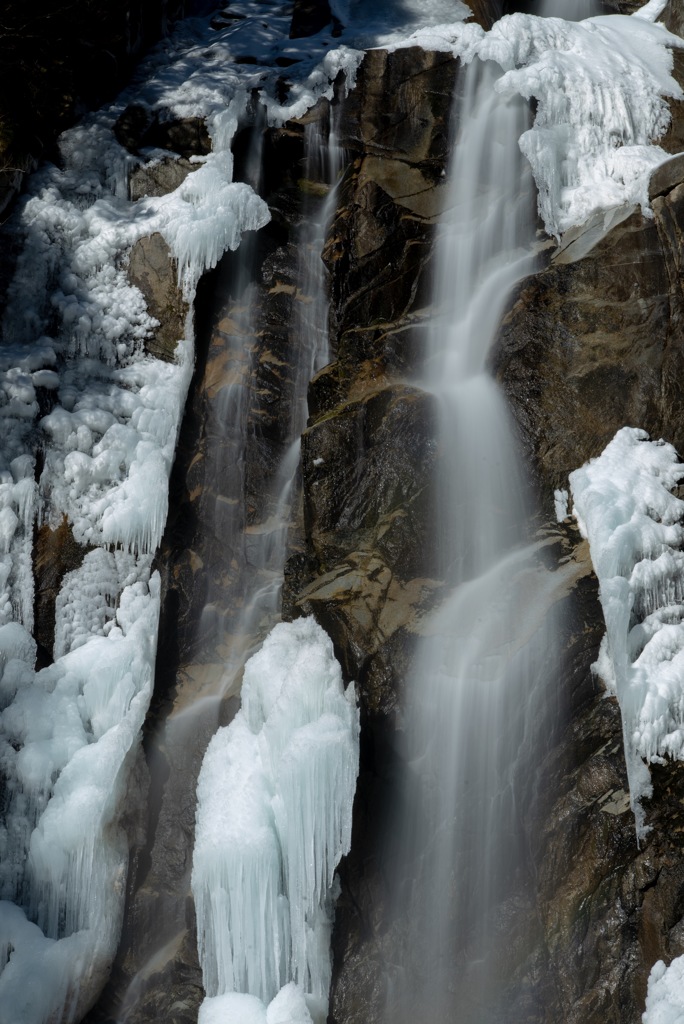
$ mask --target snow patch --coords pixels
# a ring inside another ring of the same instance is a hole
[[[539,210],[549,234],[559,238],[568,228],[584,223],[592,214],[627,204],[640,205],[648,216],[648,182],[654,167],[669,155],[654,143],[663,136],[671,120],[666,98],[683,99],[684,93],[671,74],[673,66],[672,48],[683,48],[684,41],[646,18],[615,15],[591,18],[575,23],[517,13],[500,19],[483,39],[477,53],[482,60],[495,60],[506,72],[496,87],[505,97],[519,94],[538,103],[533,127],[522,135],[519,145],[531,164],[539,192]]]

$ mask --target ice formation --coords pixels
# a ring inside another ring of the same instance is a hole
[[[35,674],[35,643],[23,627],[13,622],[0,627],[0,768],[6,784],[6,814],[0,829],[0,1023],[32,1024],[53,1019],[74,1019],[85,1010],[93,989],[81,982],[87,977],[105,980],[118,940],[129,845],[119,822],[123,801],[132,799],[128,786],[132,759],[151,694],[159,607],[159,577],[150,575],[148,563],[121,580],[116,611],[108,624],[108,635],[94,637]]]
[[[642,1017],[642,1024],[680,1024],[684,1019],[684,957],[680,956],[672,961],[668,968],[662,960],[657,961],[650,972],[646,1002],[646,1009]]]
[[[184,298],[191,304],[197,279],[248,231],[260,228],[269,218],[267,207],[248,185],[233,181],[232,138],[255,86],[263,87],[265,100],[280,70],[238,66],[230,29],[219,35],[191,21],[153,56],[142,84],[61,137],[62,168],[46,165],[33,179],[20,216],[25,243],[8,296],[0,355],[0,415],[4,424],[0,469],[0,759],[9,804],[0,833],[0,1022],[4,1024],[41,1024],[56,1017],[76,1020],[103,985],[118,941],[127,863],[127,841],[119,821],[151,691],[159,606],[158,579],[150,576],[151,555],[159,543],[166,519],[168,478],[193,361],[192,315],[170,364],[146,355],[143,344],[157,326],[125,272],[127,254],[138,239],[159,231],[175,258]],[[133,158],[117,143],[112,126],[132,100],[160,118],[200,116],[206,120],[214,149],[173,194],[128,201],[127,175],[134,163],[159,160],[157,151]],[[34,671],[32,543],[35,523],[59,526],[66,517],[77,541],[95,547],[63,581],[56,605],[54,665]],[[360,55],[330,57],[320,71],[320,52],[310,53],[300,105],[333,88],[330,78],[358,63]],[[282,10],[268,49],[287,38]],[[36,481],[35,436],[44,450],[44,466]],[[252,4],[253,13],[263,19],[265,4]],[[43,983],[29,984],[37,969]]]
[[[639,835],[644,833],[644,814],[639,801],[652,793],[646,762],[660,761],[664,756],[684,759],[684,553],[681,549],[684,538],[684,502],[671,492],[684,476],[675,448],[662,441],[650,441],[645,431],[624,427],[616,435],[601,455],[569,475],[575,513],[582,535],[588,538],[606,625],[606,638],[599,666],[608,662],[608,676],[614,683],[621,710],[631,800]]]
[[[608,214],[621,206],[639,206],[649,214],[648,184],[653,168],[670,156],[656,144],[671,123],[667,98],[683,99],[684,93],[672,74],[672,48],[683,48],[684,41],[654,21],[665,7],[663,0],[652,0],[631,16],[616,15],[593,17],[577,22],[518,13],[501,18],[488,33],[472,22],[464,23],[460,11],[438,21],[439,4],[431,9],[433,16],[408,36],[378,31],[375,44],[392,49],[409,45],[451,52],[467,64],[475,58],[498,63],[505,73],[495,86],[504,97],[518,95],[537,101],[534,125],[521,136],[520,145],[532,168],[539,194],[539,211],[549,234],[558,238],[571,227],[583,225],[594,213]],[[360,23],[356,30],[357,46],[366,41]]]
[[[538,101],[534,126],[522,135],[519,145],[531,164],[539,192],[539,209],[549,235],[559,236],[571,226],[583,224],[592,214],[629,204],[648,210],[648,183],[652,169],[669,155],[653,143],[663,136],[671,119],[666,97],[681,99],[684,94],[672,75],[673,60],[671,49],[684,47],[684,41],[643,15],[653,15],[656,9],[649,3],[650,11],[639,11],[637,15],[596,17],[577,23],[516,13],[501,19],[483,39],[478,49],[479,58],[495,60],[506,72],[496,87],[504,95],[520,94]]]
[[[358,765],[358,720],[353,685],[344,691],[340,668],[333,654],[331,641],[312,618],[277,625],[245,667],[241,709],[231,724],[216,734],[207,751],[199,778],[196,835],[192,880],[198,925],[198,944],[207,999],[202,1011],[202,1023],[244,1024],[246,1010],[258,1022],[325,1020],[330,979],[329,935],[332,922],[334,871],[351,842],[351,815]]]

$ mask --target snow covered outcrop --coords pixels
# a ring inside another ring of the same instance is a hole
[[[231,724],[215,735],[205,756],[198,784],[197,826],[192,878],[198,925],[198,943],[207,997],[200,1016],[202,1023],[244,1024],[246,1008],[257,1021],[278,1022],[280,1003],[291,1002],[299,1009],[285,1020],[325,1021],[330,973],[329,941],[334,909],[334,873],[340,858],[350,850],[351,814],[358,768],[358,716],[353,685],[344,691],[340,667],[334,657],[330,639],[312,618],[277,625],[245,667],[241,709]]]
[[[680,549],[684,540],[684,502],[671,492],[684,476],[684,468],[672,446],[662,441],[650,441],[645,431],[624,427],[616,435],[601,455],[570,475],[574,512],[583,536],[589,540],[592,561],[599,580],[600,598],[607,630],[597,669],[606,683],[615,689],[621,708],[630,793],[639,835],[645,834],[644,813],[639,801],[653,793],[646,764],[667,757],[684,759],[684,552]]]
[[[480,58],[495,60],[506,72],[495,88],[504,95],[519,94],[538,103],[533,125],[520,139],[521,149],[531,164],[539,192],[539,210],[549,235],[560,236],[571,226],[583,224],[593,213],[609,211],[626,204],[648,210],[648,182],[653,168],[669,156],[654,143],[665,133],[671,119],[666,97],[681,99],[684,93],[671,74],[673,66],[672,48],[683,48],[683,41],[637,11],[637,15],[597,17],[574,23],[555,18],[542,19],[520,13],[501,19],[485,37],[477,52]]]

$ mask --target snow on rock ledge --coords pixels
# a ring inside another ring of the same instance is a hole
[[[684,476],[684,469],[674,448],[662,441],[650,441],[645,431],[624,427],[616,435],[601,455],[569,475],[575,514],[583,537],[588,538],[606,625],[606,635],[598,669],[613,682],[621,708],[624,742],[631,797],[639,835],[645,831],[641,799],[652,793],[646,762],[659,761],[663,756],[684,759],[684,555],[682,551],[684,502],[670,492]]]
[[[200,1016],[201,1023],[244,1024],[246,1019],[262,1022],[325,1020],[330,979],[329,941],[333,909],[334,872],[340,859],[350,848],[352,806],[358,769],[358,716],[353,685],[344,691],[340,667],[334,657],[330,639],[312,618],[277,625],[245,667],[241,709],[231,724],[216,734],[206,753],[198,784],[197,826],[192,878],[198,925],[198,947],[207,997]]]

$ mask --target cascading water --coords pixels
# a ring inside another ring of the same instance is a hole
[[[329,939],[331,924],[330,889],[336,864],[350,844],[351,810],[358,757],[358,728],[352,688],[345,699],[340,671],[327,638],[312,620],[275,628],[245,667],[242,709],[230,725],[216,734],[205,756],[198,786],[197,837],[193,861],[192,887],[197,913],[199,952],[207,998],[200,1011],[201,1021],[238,1021],[260,1001],[273,1002],[268,1015],[283,1012],[281,1001],[291,1003],[288,1020],[325,1020],[330,979]],[[298,499],[299,438],[306,422],[306,389],[316,367],[328,360],[327,302],[321,254],[333,206],[341,160],[333,128],[328,139],[315,122],[305,127],[305,175],[299,186],[313,194],[298,233],[297,304],[289,351],[294,364],[282,456],[264,497],[266,514],[260,523],[247,525],[244,555],[247,585],[235,616],[243,639],[260,639],[277,617],[291,515]],[[240,680],[244,648],[242,662],[228,660],[225,674],[233,685]]]
[[[228,12],[204,31],[196,25],[153,62],[142,94],[130,95],[62,138],[63,167],[44,168],[30,189],[22,216],[28,245],[19,262],[0,368],[3,432],[0,507],[2,766],[10,807],[1,827],[0,1019],[8,1024],[76,1020],[98,995],[114,955],[123,900],[133,806],[145,798],[137,741],[151,695],[161,587],[150,567],[165,526],[168,476],[194,356],[189,318],[173,363],[144,350],[155,328],[140,291],[126,276],[126,262],[140,242],[161,235],[178,264],[188,303],[202,274],[269,218],[264,204],[245,183],[234,183],[231,138],[258,89],[272,125],[300,117],[333,92],[341,70],[352,81],[362,54],[320,36],[306,43],[288,38],[291,8],[274,0],[244,2],[245,18]],[[518,180],[515,108],[493,95],[494,81],[481,67],[469,74],[461,145],[452,220],[444,230],[442,312],[424,382],[441,408],[443,464],[438,530],[444,575],[454,595],[427,628],[410,707],[413,811],[405,829],[428,838],[419,851],[407,842],[404,858],[422,858],[404,932],[416,952],[394,1016],[479,1022],[498,1019],[500,911],[524,875],[525,836],[519,822],[530,800],[530,767],[544,719],[535,687],[541,648],[548,662],[542,610],[551,600],[525,541],[525,506],[505,409],[483,366],[509,287],[527,268],[528,185]],[[261,350],[285,399],[281,432],[251,509],[242,506],[250,398],[256,372],[253,276],[233,279],[231,323],[221,328],[221,369],[212,380],[221,444],[205,467],[225,488],[197,486],[213,509],[216,538],[228,550],[224,594],[207,593],[200,638],[170,700],[176,701],[160,746],[180,783],[165,782],[145,881],[164,886],[163,897],[133,908],[133,928],[150,946],[119,1019],[151,1017],[132,1012],[148,981],[174,955],[187,968],[189,859],[194,820],[194,776],[221,700],[236,689],[245,657],[276,617],[290,510],[297,499],[297,436],[303,424],[305,380],[326,360],[319,247],[334,197],[329,191],[315,228],[302,230],[299,280],[273,284],[297,296],[297,367]],[[663,96],[682,97],[670,78],[664,48],[678,44],[651,23],[664,6],[652,0],[645,15],[570,26],[517,15],[484,33],[453,0],[423,0],[413,6],[379,2],[351,46],[404,42],[472,56],[475,48],[509,68],[503,89],[537,97],[539,121],[524,142],[543,195],[541,209],[550,234],[561,235],[595,212],[646,201],[649,171],[664,155],[649,144],[666,130]],[[127,200],[124,166],[159,173],[169,157],[135,141],[124,152],[118,139],[132,113],[153,133],[188,117],[205,121],[214,146],[172,192]],[[53,663],[35,674],[35,645],[31,637],[35,511],[39,504],[44,526],[92,549],[65,577],[58,604]],[[279,827],[284,836],[299,804],[316,826],[323,776],[336,780],[332,750],[321,743],[328,771],[286,772],[280,779]],[[314,901],[295,919],[299,934],[294,976],[310,979],[315,1012],[323,1017],[327,949],[302,952],[303,918],[317,941],[329,926],[328,907]],[[293,891],[308,868],[300,833],[282,844]],[[338,689],[324,694],[350,726],[340,746],[350,755],[355,722]],[[357,3],[333,5],[341,21],[361,14]],[[286,92],[285,67],[293,68],[289,104],[275,100]],[[195,549],[187,553],[193,572],[207,569]],[[34,454],[43,468],[40,491],[34,486]],[[325,150],[313,127],[308,132],[310,149]],[[424,13],[431,31],[415,37]],[[168,845],[162,874],[154,858]],[[332,666],[330,646],[313,638]],[[523,216],[517,227],[510,211],[519,203]],[[352,756],[340,762],[350,782]],[[568,3],[550,13],[574,16]],[[502,194],[497,171],[512,187]]]
[[[452,593],[426,628],[407,695],[407,813],[401,870],[415,877],[398,885],[398,918],[404,917],[408,948],[402,970],[391,979],[387,1020],[425,1019],[480,1023],[499,1020],[501,937],[496,918],[503,904],[522,884],[526,840],[519,816],[529,800],[531,733],[542,726],[541,663],[553,657],[546,613],[551,600],[526,539],[527,506],[505,401],[486,370],[487,357],[512,286],[534,267],[534,191],[530,172],[517,144],[530,116],[524,102],[501,99],[493,87],[501,71],[477,60],[466,72],[465,90],[456,110],[458,131],[450,198],[438,245],[437,313],[430,336],[424,383],[434,394],[440,411],[440,438],[444,451],[438,491],[438,559]]]
[[[259,427],[254,411],[257,365],[263,352],[258,265],[260,254],[258,236],[249,236],[242,244],[238,259],[230,261],[230,279],[219,283],[221,317],[211,344],[205,381],[209,380],[201,522],[202,533],[196,555],[207,564],[205,601],[193,644],[197,662],[182,671],[174,706],[155,742],[150,760],[153,776],[166,773],[154,847],[148,881],[163,894],[155,904],[154,925],[147,930],[142,966],[129,986],[117,1017],[122,1024],[135,1015],[148,986],[169,956],[176,955],[186,927],[185,901],[190,885],[192,822],[184,820],[186,854],[173,860],[178,876],[171,880],[166,845],[176,830],[180,795],[196,777],[203,751],[218,726],[222,706],[239,691],[245,662],[279,618],[280,599],[289,528],[300,497],[298,483],[299,437],[306,423],[306,387],[327,352],[327,302],[321,253],[332,200],[315,195],[304,203],[303,222],[298,231],[298,249],[304,253],[296,269],[298,314],[292,326],[289,353],[292,363],[282,385],[288,416],[283,425],[275,464],[255,510],[248,511],[247,478],[250,450]],[[340,151],[333,134],[332,145],[316,123],[306,127],[304,139],[304,171],[314,190],[331,196],[340,169]],[[256,192],[262,191],[264,121],[258,112],[244,161],[243,176]]]
[[[335,211],[337,196],[337,186],[343,166],[343,152],[339,140],[339,121],[342,108],[341,103],[331,106],[327,136],[318,120],[305,125],[306,173],[307,182],[323,182],[324,197],[316,214],[306,218],[301,230],[300,247],[300,276],[302,292],[305,298],[298,308],[299,316],[298,328],[300,337],[305,344],[315,348],[314,370],[318,371],[330,361],[328,330],[328,298],[324,280],[324,266],[321,258],[327,233]]]
[[[579,21],[594,16],[600,12],[600,0],[541,0],[538,13],[543,17],[555,17],[562,18],[567,21]]]

